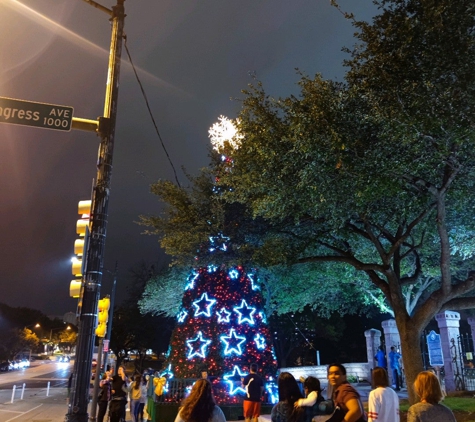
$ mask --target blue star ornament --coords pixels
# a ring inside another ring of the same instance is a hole
[[[264,337],[262,337],[258,332],[254,338],[255,343],[257,348],[261,350],[265,349],[266,344],[265,341]]]
[[[256,309],[256,308],[248,306],[246,301],[243,299],[240,307],[235,307],[233,310],[239,314],[238,319],[238,323],[241,324],[244,322],[247,322],[252,325],[254,324],[253,314],[255,313]]]
[[[242,352],[241,346],[246,340],[246,338],[242,336],[238,336],[233,328],[231,328],[228,336],[224,335],[220,337],[221,341],[226,345],[224,353],[226,356],[234,353],[241,356]]]
[[[187,311],[183,310],[178,314],[177,318],[180,323],[184,322],[185,319],[188,313]]]
[[[196,309],[194,315],[197,316],[203,315],[209,317],[211,316],[211,310],[212,306],[216,303],[216,299],[209,299],[207,293],[203,293],[203,294],[200,299],[197,300],[193,302],[193,307],[194,305]]]
[[[239,272],[235,269],[233,269],[229,271],[229,274],[228,272],[230,278],[234,280],[238,278],[239,274]]]
[[[206,350],[207,346],[211,343],[211,340],[207,340],[203,339],[203,335],[201,331],[199,331],[196,338],[191,340],[187,340],[186,342],[189,349],[188,359],[191,359],[196,356],[203,358],[207,357],[206,356]]]
[[[245,394],[246,392],[241,383],[241,378],[246,376],[247,374],[246,373],[242,373],[239,368],[235,365],[232,372],[223,376],[223,378],[228,384],[230,388],[229,395],[233,395],[240,392]]]
[[[217,312],[216,311],[216,315],[218,316],[218,323],[229,323],[230,321],[231,312],[227,311],[224,307],[222,309]]]

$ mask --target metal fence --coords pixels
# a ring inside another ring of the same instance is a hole
[[[454,372],[454,378],[456,390],[461,391],[465,390],[470,391],[475,391],[475,366],[473,337],[469,334],[462,334],[453,339],[452,337],[450,350]],[[424,369],[435,369],[430,366],[429,355],[427,343],[427,337],[428,333],[424,331],[421,336],[420,345],[421,353],[423,361]],[[445,372],[443,366],[440,371],[440,380],[443,386],[444,384]]]
[[[242,404],[245,396],[244,391],[241,387],[241,381],[233,381],[231,385],[229,381],[220,381],[217,379],[210,379],[213,391],[213,394],[218,404]],[[156,402],[166,404],[173,404],[180,403],[184,398],[188,396],[193,385],[198,380],[195,378],[189,378],[183,379],[173,378],[168,381],[163,395],[156,398]],[[268,392],[265,390],[262,401],[262,404],[272,404]],[[230,389],[234,391],[234,394],[229,394]]]

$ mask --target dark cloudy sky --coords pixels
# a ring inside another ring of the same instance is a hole
[[[208,129],[221,113],[233,119],[239,108],[239,102],[233,101],[250,81],[249,72],[256,74],[270,94],[276,96],[296,93],[296,67],[310,75],[320,72],[327,78],[342,79],[343,73],[341,47],[354,45],[353,27],[327,0],[126,0],[125,30],[129,49],[143,83],[162,136],[182,181],[181,165],[193,174],[208,163]],[[92,180],[96,175],[98,138],[92,133],[76,131],[62,132],[0,123],[0,301],[13,306],[27,306],[58,315],[75,310],[76,301],[69,298],[70,266],[74,243],[77,201],[90,198]],[[0,0],[0,96],[75,107],[73,116],[94,119],[102,114],[110,37],[109,16],[80,0]],[[149,185],[159,179],[173,179],[173,173],[158,140],[124,49],[120,83],[118,118],[106,245],[105,268],[113,269],[116,260],[119,264],[119,299],[124,297],[123,281],[129,268],[142,259],[151,263],[160,257],[160,249],[156,238],[140,235],[143,228],[134,223],[140,214],[155,214],[161,209],[157,198],[149,193]],[[340,0],[341,7],[362,19],[369,20],[374,10],[371,0]],[[110,277],[106,272],[102,294],[110,293]],[[101,4],[111,9],[115,0],[101,0]]]

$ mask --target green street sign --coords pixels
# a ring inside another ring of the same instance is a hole
[[[74,108],[71,107],[33,102],[14,99],[4,97],[0,97],[0,123],[4,123],[37,127],[47,129],[65,131],[70,131],[71,129]]]

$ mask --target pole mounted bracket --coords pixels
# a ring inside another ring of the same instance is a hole
[[[101,138],[104,138],[109,136],[111,129],[111,122],[110,118],[104,117],[98,117],[98,121],[99,123],[98,128],[98,132]]]

